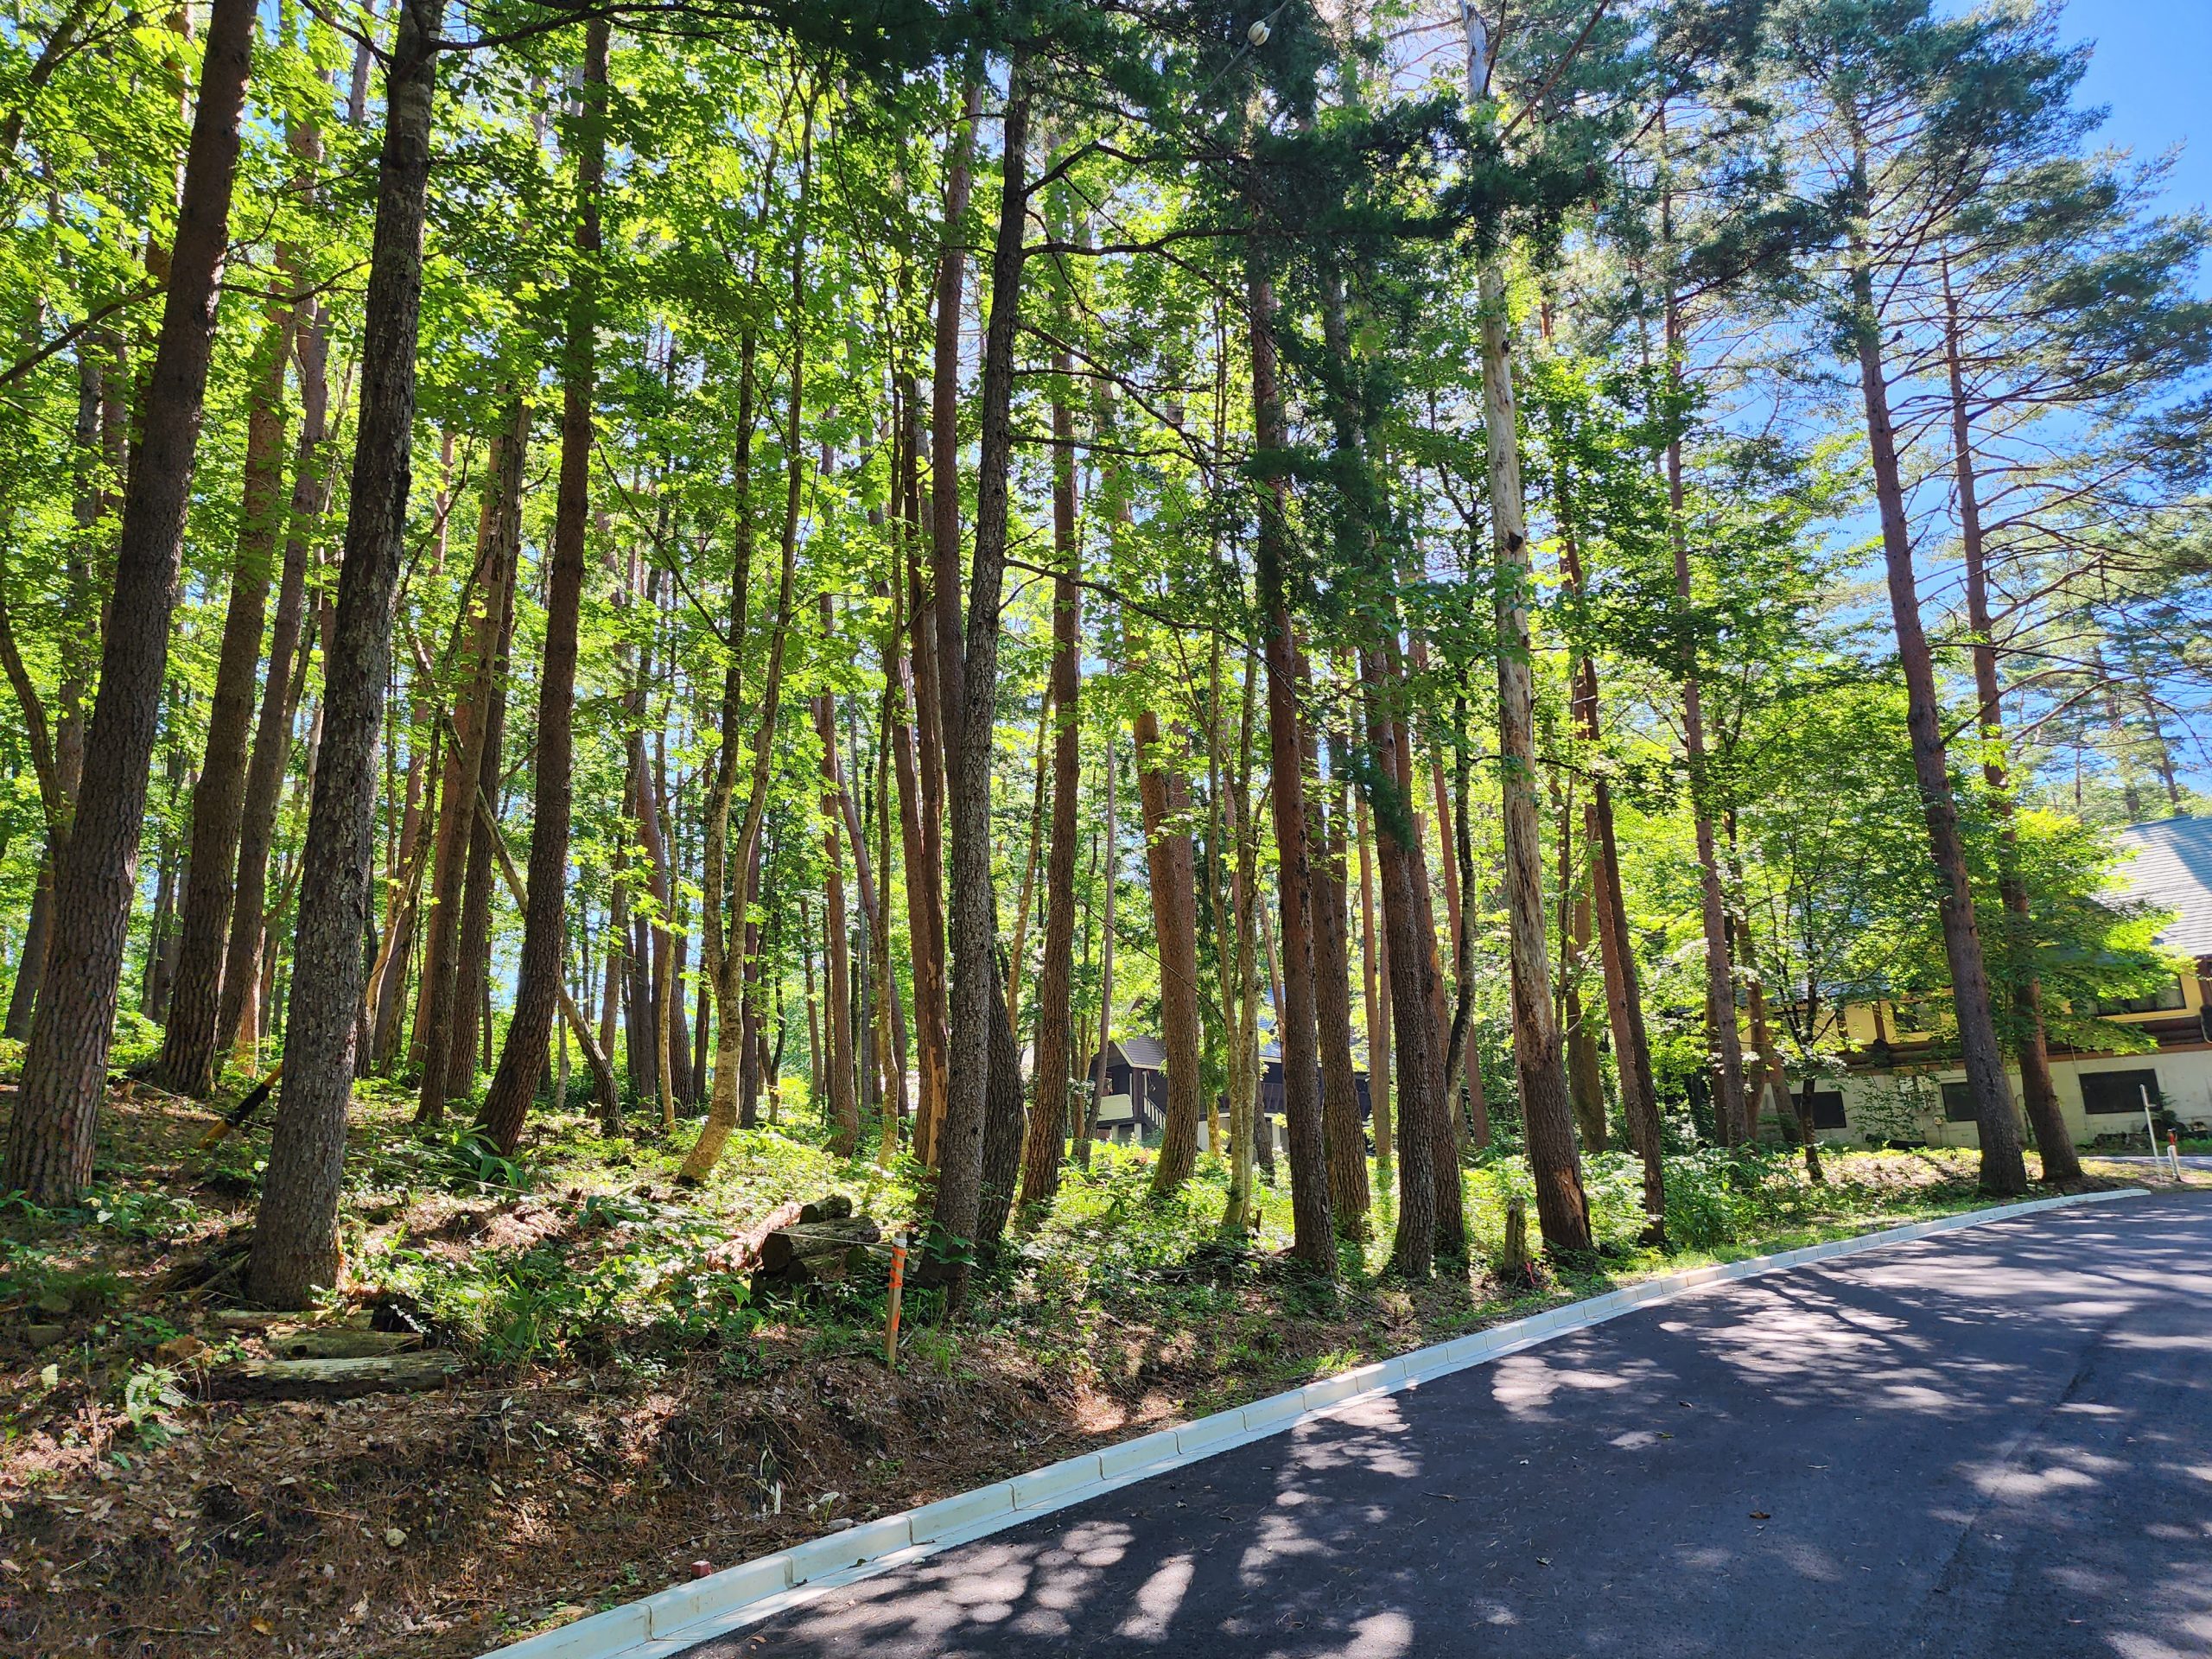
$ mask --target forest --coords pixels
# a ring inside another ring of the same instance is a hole
[[[1713,1205],[1840,1216],[1891,1167],[1821,1141],[1815,1097],[1851,1067],[1844,1006],[1914,1007],[1964,1068],[1979,1151],[1940,1162],[1947,1203],[2084,1180],[2048,1056],[2134,1041],[2095,1012],[2189,970],[2155,943],[2161,915],[2113,899],[2119,828],[2202,808],[2212,696],[2210,221],[2165,201],[2170,161],[2110,147],[2079,88],[2089,57],[2045,0],[476,0],[16,2],[0,31],[0,910],[7,1291],[99,1316],[66,1281],[104,1227],[141,1253],[207,1246],[228,1306],[327,1313],[428,1283],[399,1207],[430,1188],[657,1236],[683,1264],[589,1292],[727,1345],[742,1277],[698,1265],[775,1205],[849,1190],[913,1240],[908,1318],[941,1343],[1009,1318],[1076,1247],[1230,1266],[1267,1307],[1551,1282],[1737,1236]],[[110,1320],[81,1346],[87,1408],[140,1426],[183,1408],[188,1322],[150,1371]],[[512,1284],[470,1329],[496,1363],[543,1362],[569,1339]],[[1158,1128],[1107,1122],[1109,1053],[1138,1038],[1165,1053]]]

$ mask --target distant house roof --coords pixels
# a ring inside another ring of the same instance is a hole
[[[2128,898],[2176,913],[2176,919],[2159,934],[2159,943],[2168,948],[2199,957],[2212,956],[2212,817],[2178,817],[2132,825],[2117,832],[2118,842],[2136,855],[2120,868],[2118,878]]]
[[[1165,1071],[1166,1065],[1166,1052],[1163,1042],[1154,1036],[1138,1034],[1111,1041],[1108,1048],[1108,1065],[1125,1065],[1140,1071]],[[1094,1050],[1086,1062],[1086,1070],[1096,1070],[1096,1054]]]

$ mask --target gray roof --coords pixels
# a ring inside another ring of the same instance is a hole
[[[1119,1046],[1128,1064],[1135,1068],[1144,1070],[1161,1070],[1166,1068],[1167,1058],[1164,1042],[1159,1038],[1147,1034],[1133,1034],[1120,1040]]]
[[[2212,817],[2179,817],[2132,825],[2115,833],[2120,845],[2136,855],[2121,865],[2118,878],[2128,898],[2176,913],[2176,919],[2159,934],[2160,944],[2197,957],[2212,956]]]
[[[1160,1038],[1147,1034],[1134,1034],[1111,1042],[1109,1052],[1109,1064],[1124,1064],[1141,1071],[1165,1071],[1166,1065],[1166,1050]],[[1086,1064],[1095,1071],[1097,1057],[1094,1050]]]

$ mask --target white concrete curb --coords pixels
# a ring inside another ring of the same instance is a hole
[[[1418,1350],[1232,1409],[1065,1460],[1005,1481],[818,1538],[497,1649],[482,1659],[663,1659],[856,1581],[1244,1444],[1275,1435],[1355,1402],[1419,1385],[1703,1287],[2062,1206],[2148,1195],[2144,1188],[2123,1188],[2012,1204],[1668,1275]]]

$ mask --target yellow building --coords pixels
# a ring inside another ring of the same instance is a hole
[[[2116,837],[2134,854],[2119,873],[2124,896],[2176,913],[2158,940],[2166,949],[2194,958],[2194,968],[2146,997],[2097,1008],[2099,1015],[2135,1029],[2156,1046],[2146,1052],[2088,1052],[2053,1047],[2050,1064],[2059,1103],[2076,1144],[2145,1130],[2145,1099],[2174,1113],[2184,1124],[2212,1131],[2212,819],[2182,817],[2130,826]],[[1848,1057],[1847,1076],[1815,1090],[1815,1125],[1821,1136],[1849,1141],[1908,1140],[1970,1147],[1979,1143],[1972,1098],[1955,1052],[1936,1039],[1936,1011],[1926,1003],[1878,1003],[1845,1007],[1840,1046]],[[2010,1078],[2017,1101],[2020,1082],[2016,1070]]]

